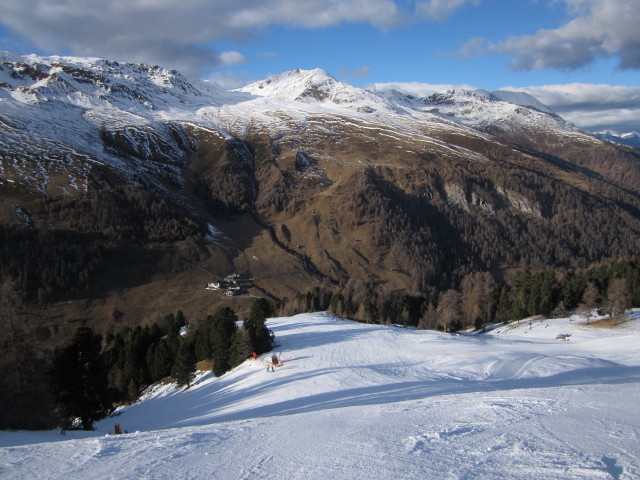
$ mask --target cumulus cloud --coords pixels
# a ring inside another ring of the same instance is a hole
[[[308,27],[325,27],[339,24],[343,22],[365,22],[377,27],[386,28],[396,26],[406,21],[406,15],[396,4],[393,0],[345,0],[341,1],[327,0],[307,0],[303,2],[296,0],[242,0],[235,2],[226,2],[232,5],[238,5],[229,17],[229,25],[235,28],[261,28],[271,24],[281,24]]]
[[[620,86],[614,86],[603,84],[572,83],[568,84],[521,87],[505,87],[504,90],[519,91],[531,94],[547,105],[560,109],[567,108],[589,110],[595,108],[622,108],[627,107],[640,108],[640,87]]]
[[[517,70],[533,70],[553,68],[572,69],[580,68],[600,58],[618,58],[620,69],[640,69],[640,36],[637,29],[640,24],[640,3],[636,0],[563,0],[575,18],[559,28],[539,30],[536,34],[510,37],[503,42],[490,45],[490,50],[496,53],[504,54],[514,57],[510,65]]]
[[[564,118],[582,128],[593,130],[611,129],[621,132],[640,130],[640,87],[620,86],[613,86],[605,84],[595,84],[573,83],[569,84],[525,87],[503,87],[504,90],[518,91],[527,93],[533,96],[556,112]]]
[[[214,66],[242,63],[240,53],[225,52],[221,54],[206,46],[215,41],[249,39],[260,29],[275,24],[312,28],[336,25],[345,22],[364,22],[379,28],[388,28],[407,22],[407,13],[392,0],[305,0],[220,0],[213,2],[206,0],[182,0],[179,5],[169,0],[88,0],[81,2],[73,0],[4,0],[1,15],[1,23],[45,51],[64,51],[83,56],[101,56],[113,59],[154,63],[183,70],[195,74],[201,74]]]
[[[470,3],[477,6],[480,2],[479,0],[429,0],[427,1],[421,1],[416,4],[416,13],[418,17],[433,21],[439,21],[444,20],[453,14],[455,10],[459,9],[466,4]]]
[[[236,51],[226,51],[221,53],[219,57],[220,61],[223,66],[227,66],[238,65],[247,63],[247,59],[240,53]]]

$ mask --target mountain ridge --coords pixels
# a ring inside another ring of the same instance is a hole
[[[515,268],[578,268],[603,259],[614,259],[637,252],[640,223],[639,151],[610,144],[537,107],[510,103],[481,92],[447,92],[421,98],[397,92],[374,92],[346,85],[320,70],[286,72],[235,91],[224,91],[213,84],[158,67],[88,59],[3,55],[0,70],[0,153],[2,160],[0,222],[10,239],[19,234],[30,236],[37,261],[20,265],[6,251],[2,271],[18,282],[30,300],[46,311],[45,327],[52,335],[54,318],[70,317],[59,329],[66,332],[89,315],[108,325],[124,311],[130,323],[172,310],[183,302],[193,315],[228,300],[241,308],[242,298],[227,300],[204,291],[203,284],[237,271],[255,279],[255,293],[282,301],[317,286],[336,290],[355,285],[363,299],[402,290],[434,300],[440,291],[459,286],[465,275],[487,271],[497,280]],[[62,232],[69,237],[69,251],[53,255],[39,241],[39,230]],[[104,251],[91,268],[61,267],[74,248],[87,252]],[[155,306],[139,299],[156,298]]]

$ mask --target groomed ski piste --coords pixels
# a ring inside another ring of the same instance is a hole
[[[118,415],[97,423],[94,432],[0,432],[0,478],[23,479],[427,479],[555,479],[639,479],[640,471],[640,310],[628,311],[625,322],[612,328],[585,325],[584,318],[536,319],[496,327],[480,335],[453,335],[398,327],[362,324],[319,313],[272,319],[267,324],[275,332],[278,345],[274,351],[285,363],[272,373],[264,368],[273,353],[245,363],[220,378],[204,373],[189,390],[167,385],[150,390],[138,403],[122,409]],[[114,435],[116,422],[130,434]],[[570,335],[567,341],[556,340],[557,335]]]

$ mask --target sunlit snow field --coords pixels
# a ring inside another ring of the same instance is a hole
[[[583,319],[535,320],[496,328],[482,335],[454,335],[389,326],[359,324],[318,313],[268,320],[279,344],[275,350],[286,364],[269,373],[263,359],[247,362],[220,378],[205,374],[188,390],[165,386],[149,392],[141,402],[121,410],[118,416],[97,423],[95,432],[0,432],[0,478],[75,479],[430,479],[640,479],[640,311],[636,310],[617,328],[586,326]],[[115,422],[131,433],[113,436]],[[557,334],[570,334],[569,341],[556,340]]]

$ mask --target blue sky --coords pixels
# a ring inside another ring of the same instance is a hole
[[[560,68],[536,70],[515,70],[509,66],[510,56],[503,54],[492,54],[462,57],[459,51],[470,39],[482,37],[496,43],[511,36],[531,34],[543,28],[554,28],[570,20],[565,8],[553,2],[503,1],[493,0],[476,6],[470,4],[462,7],[447,18],[439,21],[421,21],[395,28],[380,29],[368,24],[346,24],[314,29],[277,26],[270,27],[261,32],[257,41],[250,43],[225,42],[218,45],[221,49],[242,52],[248,63],[216,70],[221,78],[227,73],[230,80],[234,78],[260,79],[267,75],[297,68],[324,68],[332,74],[357,86],[378,82],[424,82],[438,84],[472,84],[489,89],[497,89],[506,85],[523,86],[579,82],[594,83],[639,84],[640,72],[617,69],[617,58],[601,59],[577,69]]]
[[[493,90],[507,87],[529,92],[578,125],[593,129],[615,125],[618,130],[640,130],[640,0],[213,0],[83,0],[5,0],[0,15],[0,49],[23,53],[95,56],[118,60],[158,64],[210,79],[230,89],[293,68],[323,68],[336,77],[360,87],[393,83],[396,87],[416,88],[417,83],[447,86],[466,85]]]

